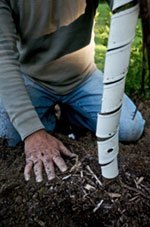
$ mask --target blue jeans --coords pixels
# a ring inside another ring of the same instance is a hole
[[[95,70],[90,77],[71,92],[69,94],[61,96],[62,95],[56,95],[46,88],[37,84],[37,82],[31,80],[29,76],[23,74],[25,85],[34,106],[39,116],[47,131],[51,132],[55,129],[56,121],[54,107],[56,103],[60,103],[66,105],[70,107],[69,111],[66,112],[66,115],[70,124],[80,128],[84,127],[85,128],[95,133],[96,129],[97,117],[97,113],[101,110],[102,87],[103,74],[99,70]],[[139,111],[135,112],[136,111],[136,107],[132,101],[124,94],[124,99],[122,109],[120,121],[120,126],[119,137],[120,141],[127,141],[129,142],[138,140],[143,133],[145,121]],[[6,112],[0,100],[0,137],[7,138],[9,146],[14,146],[22,140],[19,135],[12,125]]]

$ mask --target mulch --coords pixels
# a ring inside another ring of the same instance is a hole
[[[0,140],[0,227],[35,226],[48,227],[46,226],[59,227],[98,227],[102,226],[121,227],[146,227],[150,226],[150,179],[149,175],[150,171],[150,100],[138,103],[146,120],[146,125],[144,134],[140,140],[136,143],[128,144],[120,144],[119,161],[119,176],[113,180],[107,180],[102,178],[99,165],[97,161],[97,149],[96,138],[89,133],[76,140],[69,139],[67,136],[57,133],[56,137],[60,139],[69,149],[78,155],[78,159],[66,160],[68,167],[68,171],[62,174],[57,170],[57,177],[53,180],[48,182],[45,175],[43,183],[36,183],[33,176],[30,182],[25,182],[23,175],[25,160],[23,150],[23,146],[21,145],[14,149],[6,147],[4,141]]]

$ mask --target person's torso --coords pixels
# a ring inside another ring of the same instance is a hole
[[[98,0],[24,0],[8,0],[12,9],[12,13],[20,39],[20,43],[19,47],[21,67],[23,71],[27,73],[56,92],[63,94],[70,91],[73,87],[78,85],[84,78],[88,74],[93,70],[94,64],[94,51],[93,38],[91,42],[91,37],[93,25],[93,20],[98,3]],[[60,84],[65,86],[59,87]]]

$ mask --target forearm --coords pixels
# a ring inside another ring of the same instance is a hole
[[[3,103],[12,123],[19,133],[23,140],[27,136],[40,129],[44,127],[41,122],[32,104],[25,87],[23,80],[21,76],[19,60],[19,54],[16,47],[17,35],[16,30],[11,13],[11,10],[5,0],[1,0],[0,3],[0,95],[3,101]]]

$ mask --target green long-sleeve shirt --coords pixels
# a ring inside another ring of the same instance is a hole
[[[70,92],[95,70],[94,55],[94,43],[92,35],[93,21],[98,3],[98,0],[0,0],[0,96],[9,115],[11,121],[23,139],[32,133],[44,127],[39,118],[30,100],[21,76],[22,72],[27,73],[34,80],[46,87],[56,94],[64,95]]]

